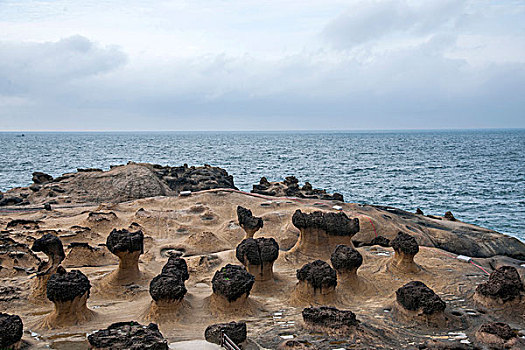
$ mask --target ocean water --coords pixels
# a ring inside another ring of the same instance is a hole
[[[92,133],[23,133],[0,133],[0,190],[30,185],[32,171],[43,171],[55,176],[81,168],[92,167],[108,169],[111,164],[121,164],[130,161],[175,165],[189,164],[196,165],[208,164],[225,168],[234,178],[238,188],[248,191],[265,175],[271,182],[294,174],[301,182],[308,181],[315,187],[343,193],[345,201],[393,206],[411,211],[419,207],[426,213],[443,215],[449,209],[459,219],[503,232],[525,240],[525,130],[495,130],[491,131],[355,132],[196,132]]]

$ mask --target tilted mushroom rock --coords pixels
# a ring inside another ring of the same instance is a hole
[[[343,201],[343,197],[340,193],[335,193],[331,195],[324,190],[320,189],[314,189],[312,185],[307,181],[302,188],[299,185],[299,180],[294,176],[285,177],[285,180],[281,182],[270,182],[264,177],[261,178],[259,184],[253,185],[252,193],[263,194],[261,195],[284,197],[286,196],[291,197],[318,199]]]
[[[396,301],[394,304],[394,310],[397,317],[404,321],[411,321],[422,322],[432,326],[440,326],[445,322],[444,311],[446,307],[446,303],[431,289],[422,282],[418,281],[411,281],[396,291]]]
[[[210,299],[212,308],[218,308],[222,309],[227,308],[235,308],[242,307],[247,300],[255,280],[254,276],[246,271],[246,269],[242,266],[228,264],[216,272],[212,280],[212,286],[213,292]]]
[[[299,281],[296,286],[295,291],[295,295],[297,299],[310,301],[321,304],[327,302],[331,302],[335,296],[335,289],[337,285],[337,275],[335,270],[331,268],[329,264],[321,260],[317,260],[303,266],[301,269],[297,270],[296,276]]]
[[[341,282],[346,282],[353,283],[357,282],[357,269],[361,266],[363,262],[363,258],[361,254],[355,249],[349,246],[343,245],[338,245],[334,251],[331,256],[331,261],[332,265],[337,272],[338,280]]]
[[[521,346],[525,345],[525,343],[521,342],[518,337],[518,332],[512,328],[507,324],[499,322],[491,322],[489,323],[482,324],[475,334],[476,340],[484,344],[489,345],[492,350],[492,348],[501,349],[524,349]]]
[[[88,340],[92,349],[101,350],[168,350],[168,344],[159,330],[157,324],[151,323],[146,327],[137,322],[132,321],[130,322],[121,322],[112,324],[106,329],[100,330],[88,336]]]
[[[56,272],[60,264],[66,258],[61,240],[56,236],[52,234],[45,234],[34,242],[31,249],[35,252],[43,252],[48,257],[48,261],[43,262],[39,265],[37,275],[35,280],[33,283],[31,296],[34,301],[44,300],[46,293],[46,286],[50,276]]]
[[[309,307],[302,310],[302,315],[306,328],[312,331],[319,332],[319,331],[330,334],[336,334],[350,336],[356,331],[356,328],[359,323],[354,312],[347,310],[340,310],[334,307],[320,306],[322,307]]]
[[[189,279],[189,274],[187,265],[186,261],[182,258],[171,255],[166,264],[163,266],[161,274],[168,275],[173,275],[180,276],[181,281],[185,281]]]
[[[51,276],[47,284],[47,298],[54,303],[54,311],[46,317],[43,322],[43,327],[52,328],[63,327],[83,323],[94,319],[94,312],[88,309],[86,304],[89,297],[91,286],[89,279],[83,273],[78,270],[73,270],[67,273],[64,268],[59,267],[56,273]]]
[[[304,213],[300,210],[296,210],[292,218],[292,224],[300,230],[300,238],[290,252],[298,252],[304,255],[320,257],[328,259],[338,244],[343,244],[353,246],[351,239],[359,230],[359,218],[350,219],[344,212],[329,212],[315,211],[311,213]]]
[[[263,222],[262,218],[253,216],[251,210],[245,208],[238,205],[237,210],[237,215],[239,224],[244,230],[246,234],[246,238],[252,238],[259,229],[263,227]]]
[[[474,296],[475,301],[487,307],[491,307],[507,305],[512,306],[519,303],[525,299],[524,294],[524,285],[515,267],[511,266],[502,266],[491,273],[488,281],[477,286]]]
[[[23,323],[20,317],[16,315],[12,315],[4,313],[0,313],[0,349],[18,349],[23,335]]]
[[[390,262],[390,266],[399,271],[409,273],[415,273],[420,271],[420,267],[414,262],[414,257],[419,251],[419,246],[415,238],[407,233],[399,232],[396,238],[391,241],[391,245],[395,253]]]
[[[273,279],[273,265],[279,254],[279,244],[272,238],[265,238],[264,237],[255,239],[251,238],[244,239],[236,248],[236,257],[246,268],[250,274],[254,275],[256,281],[265,281]]]
[[[111,252],[119,258],[119,268],[107,277],[111,284],[117,284],[122,285],[134,282],[142,277],[139,269],[138,262],[140,256],[143,252],[144,240],[144,236],[141,230],[131,232],[125,229],[119,230],[113,229],[107,238],[106,245]]]
[[[206,341],[220,345],[222,344],[222,333],[226,334],[236,345],[239,345],[247,340],[247,328],[245,322],[231,322],[229,323],[224,323],[214,324],[207,327],[205,331],[205,337]]]

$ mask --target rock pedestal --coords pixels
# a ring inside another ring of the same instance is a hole
[[[502,266],[491,273],[488,281],[477,286],[474,296],[474,300],[478,303],[489,308],[523,308],[524,294],[525,291],[523,283],[515,267],[509,266]]]
[[[210,298],[210,307],[213,311],[226,312],[229,310],[240,310],[245,308],[248,297],[255,281],[254,276],[246,271],[246,269],[242,266],[228,264],[216,272],[212,280],[212,286],[213,292]]]
[[[107,239],[106,243],[108,250],[119,258],[119,265],[118,269],[110,274],[107,278],[106,282],[115,285],[125,285],[135,282],[140,279],[142,275],[139,269],[138,263],[140,255],[143,254],[143,244],[144,236],[141,230],[135,232],[131,232],[125,229],[119,230],[113,229]]]
[[[299,301],[307,302],[317,304],[326,304],[333,303],[335,299],[335,289],[337,285],[337,275],[335,270],[331,268],[329,264],[321,260],[317,260],[313,262],[305,265],[301,269],[297,270],[297,277],[299,281],[295,287],[294,296]]]
[[[320,306],[322,307],[311,307],[303,309],[302,314],[304,323],[307,329],[314,332],[321,332],[333,335],[343,335],[346,337],[351,337],[354,335],[359,322],[357,321],[356,316],[352,311],[344,310],[340,310],[334,307]]]
[[[396,317],[403,322],[423,324],[434,327],[440,327],[446,325],[446,319],[444,313],[446,306],[445,302],[431,289],[422,282],[418,281],[411,281],[396,291],[396,300],[394,304],[394,313]]]
[[[341,285],[350,286],[355,286],[358,282],[357,269],[362,265],[363,261],[362,255],[355,249],[349,246],[345,245],[338,245],[334,251],[331,256],[331,261],[332,265],[337,272],[337,277],[338,281]]]
[[[142,325],[139,323],[131,321],[132,322],[126,322],[114,323],[107,328],[96,332],[87,337],[92,349],[101,350],[150,350],[169,350],[168,344],[159,330],[157,324],[151,323],[147,326]]]
[[[476,340],[488,346],[492,349],[523,349],[525,343],[518,338],[518,332],[510,327],[508,324],[498,322],[484,323],[475,333]]]
[[[341,244],[347,245],[353,247],[351,239],[359,230],[359,218],[350,219],[344,212],[325,212],[317,211],[310,213],[304,213],[297,209],[292,218],[293,225],[300,230],[300,238],[290,252],[310,257],[314,257],[328,259],[336,247]]]
[[[238,205],[237,210],[237,214],[239,225],[242,227],[246,234],[245,238],[253,238],[254,234],[261,228],[263,227],[263,222],[262,218],[253,216],[251,210],[245,208]]]
[[[57,270],[61,262],[65,259],[65,255],[62,242],[58,237],[52,234],[45,234],[34,242],[31,249],[35,252],[43,252],[48,257],[47,261],[43,262],[39,265],[37,275],[32,287],[31,298],[33,301],[40,302],[45,301],[47,283],[49,279]]]
[[[405,273],[418,273],[421,269],[414,261],[414,257],[419,251],[419,246],[415,238],[407,233],[399,232],[396,238],[391,241],[391,245],[395,252],[390,262],[390,267],[395,271],[399,271]]]
[[[19,349],[21,344],[21,339],[23,335],[23,325],[22,321],[20,317],[16,315],[12,315],[4,313],[0,313],[0,349]]]
[[[256,238],[258,239],[248,238],[243,240],[236,248],[236,258],[246,267],[247,271],[255,277],[255,281],[267,281],[273,279],[273,265],[279,254],[279,244],[272,238],[263,238]]]

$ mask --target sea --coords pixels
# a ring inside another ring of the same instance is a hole
[[[296,176],[302,184],[308,180],[314,187],[343,194],[346,202],[392,206],[410,211],[420,208],[427,214],[441,215],[450,210],[458,219],[514,236],[525,241],[525,129],[513,130],[394,131],[324,132],[66,132],[0,132],[0,190],[5,191],[16,186],[29,186],[33,171],[42,171],[55,176],[81,168],[96,168],[109,169],[110,165],[123,164],[129,161],[154,163],[171,166],[208,164],[224,168],[233,176],[237,188],[247,191],[264,176],[271,181],[279,181],[290,175]]]

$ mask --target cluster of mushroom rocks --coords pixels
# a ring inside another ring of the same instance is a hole
[[[212,287],[213,291],[212,298],[218,298],[220,303],[225,300],[228,304],[236,302],[241,302],[247,299],[255,281],[255,277],[247,271],[243,266],[228,264],[227,265],[218,270],[214,275],[212,281]]]
[[[259,184],[253,185],[252,193],[255,193],[270,196],[277,196],[282,197],[286,196],[291,197],[316,199],[329,200],[334,200],[343,202],[343,195],[336,193],[330,194],[325,191],[327,190],[315,189],[309,182],[305,182],[304,186],[300,187],[299,184],[299,180],[294,176],[288,176],[281,182],[270,182],[264,177],[261,178]]]
[[[0,313],[0,349],[5,349],[18,348],[19,344],[23,335],[23,323],[20,317],[16,315],[12,315],[4,313]]]
[[[158,276],[154,277],[150,283],[149,292],[153,300],[151,307],[153,313],[177,308],[187,292],[185,285],[185,281],[189,278],[188,268],[185,260],[175,256],[170,256],[167,262]]]
[[[390,266],[393,268],[402,272],[413,273],[420,271],[420,267],[414,262],[414,257],[419,251],[419,246],[415,238],[407,233],[399,232],[395,239],[390,242],[391,247],[394,249],[394,255],[391,261]]]
[[[263,227],[263,222],[262,218],[253,216],[251,210],[238,205],[237,210],[237,214],[239,225],[242,227],[246,234],[246,238],[252,238],[257,231]]]
[[[347,310],[340,310],[334,307],[323,306],[319,307],[310,307],[303,309],[302,314],[304,323],[307,329],[318,332],[321,331],[331,334],[349,335],[354,332],[359,323],[354,312]]]
[[[430,325],[439,325],[444,319],[443,313],[446,307],[446,303],[431,289],[422,282],[418,281],[412,281],[399,288],[396,292],[396,303],[394,303],[394,309],[400,319],[407,321],[424,321]]]
[[[515,267],[511,266],[502,266],[491,273],[488,281],[482,284],[478,285],[474,296],[474,300],[483,305],[488,307],[495,306],[500,306],[505,304],[510,305],[521,301],[524,297],[524,293],[525,291],[523,283],[519,274]]]
[[[131,232],[125,229],[119,230],[113,229],[107,238],[106,245],[110,252],[117,256],[119,259],[119,266],[117,270],[109,276],[112,282],[116,284],[126,284],[137,281],[141,276],[138,264],[140,255],[143,254],[143,244],[144,236],[141,230]]]
[[[39,266],[35,282],[33,283],[32,298],[35,300],[41,300],[45,298],[46,292],[46,286],[49,279],[57,270],[60,265],[65,258],[65,255],[62,242],[58,237],[49,233],[44,235],[40,238],[34,241],[31,249],[35,252],[42,252],[48,257],[48,261],[42,262]]]
[[[151,323],[147,326],[142,325],[139,323],[133,321],[127,322],[114,323],[107,328],[96,332],[88,336],[88,341],[92,349],[101,350],[107,350],[111,349],[118,350],[165,350],[169,349],[168,344],[159,330],[157,324]]]
[[[205,337],[206,341],[220,345],[222,344],[222,339],[224,333],[238,346],[247,340],[247,328],[245,322],[235,322],[231,321],[233,322],[215,324],[208,326],[205,331]]]
[[[260,238],[248,238],[243,240],[236,248],[236,258],[246,267],[247,271],[255,277],[255,281],[265,281],[273,279],[273,265],[279,254],[279,246],[275,239],[262,237]]]

